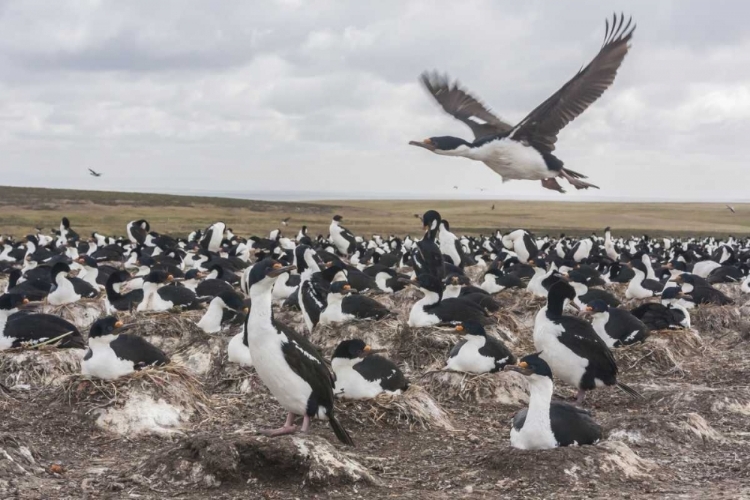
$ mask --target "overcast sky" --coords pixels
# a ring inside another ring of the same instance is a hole
[[[470,196],[481,195],[552,198],[748,199],[750,124],[750,4],[744,1],[497,1],[234,1],[22,1],[0,1],[0,184],[153,191],[321,191]],[[543,189],[538,182],[514,181],[505,184],[485,165],[465,159],[442,157],[408,145],[408,141],[438,135],[471,136],[469,129],[443,112],[416,82],[424,69],[438,69],[454,76],[505,120],[515,122],[554,92],[598,51],[604,32],[604,18],[623,8],[638,24],[631,48],[612,87],[595,104],[560,133],[556,153],[571,169],[587,174],[602,190],[561,195]],[[88,166],[105,174],[99,179],[88,176]]]

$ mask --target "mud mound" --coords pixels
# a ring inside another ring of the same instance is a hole
[[[504,372],[480,374],[474,374],[442,370],[438,369],[426,372],[420,380],[439,401],[456,400],[479,402],[516,406],[528,403],[528,382],[523,375],[513,372]]]
[[[747,317],[743,315],[740,307],[733,305],[720,306],[716,305],[700,305],[690,310],[691,318],[691,325],[700,332],[704,336],[714,339],[718,339],[744,332],[748,329]]]
[[[508,447],[490,455],[486,460],[487,466],[509,478],[501,484],[505,491],[517,495],[523,492],[530,493],[544,489],[546,484],[568,485],[564,490],[573,498],[602,495],[610,487],[619,485],[623,481],[648,482],[657,470],[657,466],[653,461],[642,458],[622,441],[606,441],[592,446],[579,446],[542,450],[519,450]]]
[[[114,433],[127,436],[143,434],[155,434],[166,435],[182,431],[190,420],[199,414],[209,413],[208,399],[203,390],[201,383],[181,367],[170,365],[169,366],[145,369],[114,381],[91,379],[78,375],[67,377],[57,388],[57,399],[67,403],[82,415],[96,417],[95,425]]]
[[[269,483],[275,485],[286,483],[317,488],[327,486],[361,483],[375,485],[379,481],[362,465],[340,452],[325,439],[315,436],[289,436],[270,439],[263,437],[237,437],[205,435],[198,435],[183,439],[178,446],[157,453],[140,467],[140,472],[153,483],[174,486],[191,486],[216,487],[225,482]]]
[[[448,430],[454,430],[454,426],[449,416],[445,411],[421,386],[411,385],[407,391],[400,395],[392,395],[382,394],[370,400],[337,400],[337,411],[351,419],[363,424],[369,422],[377,425],[406,426],[411,430],[415,428],[428,429],[436,427]]]
[[[40,348],[23,348],[8,350],[0,352],[0,383],[12,389],[28,389],[51,385],[58,385],[68,376],[78,374],[80,370],[80,363],[87,350],[81,349],[59,349],[55,347],[42,347]]]

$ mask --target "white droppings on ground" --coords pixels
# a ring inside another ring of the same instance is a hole
[[[130,394],[124,406],[117,408],[111,408],[100,410],[96,423],[101,427],[117,434],[130,436],[141,434],[147,434],[168,435],[180,432],[184,424],[188,422],[193,413],[192,409],[179,405],[171,404],[162,399],[155,400],[151,395],[135,391]]]
[[[293,441],[302,456],[309,460],[310,464],[306,479],[313,483],[329,484],[332,478],[340,478],[352,482],[366,482],[372,484],[379,483],[365,467],[336,450],[331,444],[322,440],[312,440],[293,436]]]
[[[641,458],[626,444],[621,441],[606,441],[600,445],[609,452],[603,458],[600,467],[605,473],[621,473],[630,478],[646,477],[656,466],[651,460]]]
[[[610,440],[627,442],[635,444],[639,444],[643,441],[643,437],[639,431],[631,431],[624,429],[618,429],[609,433],[608,438]]]
[[[712,406],[712,411],[717,412],[721,412],[728,411],[734,413],[740,414],[746,416],[750,416],[750,402],[741,402],[737,400],[725,398],[724,401],[715,402]]]

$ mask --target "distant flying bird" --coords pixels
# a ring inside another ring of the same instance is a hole
[[[491,208],[493,210],[495,210],[495,205],[493,204]]]
[[[408,144],[424,148],[436,154],[463,157],[483,162],[506,181],[516,179],[541,181],[542,186],[548,189],[565,192],[555,178],[562,177],[579,190],[596,186],[580,180],[586,176],[563,167],[563,162],[552,154],[559,132],[597,100],[614,81],[617,71],[628,51],[635,25],[631,29],[632,18],[625,24],[623,15],[618,19],[615,14],[611,24],[607,19],[603,45],[593,60],[550,97],[514,126],[501,120],[457,82],[451,84],[447,76],[426,72],[421,75],[421,83],[446,112],[470,127],[475,137],[474,143],[452,136],[431,137],[422,141],[412,141]]]
[[[486,188],[479,188],[480,192],[486,191]]]
[[[94,176],[95,177],[101,177],[102,175],[102,173],[97,172],[89,168],[90,175]]]
[[[735,209],[731,206],[730,205],[726,205],[726,208],[732,213],[736,213]]]
[[[453,188],[453,189],[457,190],[458,188],[459,187],[454,185]]]
[[[288,221],[292,218],[291,217],[287,217],[283,219],[282,219],[281,223],[283,226],[287,226],[288,225]]]
[[[420,221],[422,218],[422,216],[418,214],[413,214],[415,218],[419,219]]]

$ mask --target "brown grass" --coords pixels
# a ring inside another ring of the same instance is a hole
[[[307,225],[313,235],[327,234],[330,218],[337,213],[345,216],[345,225],[358,234],[416,234],[420,232],[421,224],[413,215],[435,208],[451,223],[453,231],[470,234],[489,233],[497,229],[524,227],[541,234],[548,232],[553,233],[586,234],[592,231],[600,232],[608,225],[613,227],[615,234],[686,235],[713,234],[719,236],[730,234],[750,234],[750,204],[735,204],[736,214],[729,213],[724,204],[696,203],[603,203],[514,201],[412,200],[279,202],[138,193],[125,193],[6,187],[0,187],[0,232],[22,236],[41,226],[45,231],[58,226],[62,214],[69,217],[74,228],[83,236],[95,230],[110,234],[123,234],[127,221],[140,218],[149,220],[153,230],[164,233],[181,235],[219,220],[224,221],[240,235],[264,234],[280,225],[281,219],[291,216],[289,234],[294,235],[302,224]]]

